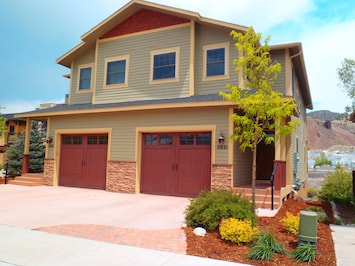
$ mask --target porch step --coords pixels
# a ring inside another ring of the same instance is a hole
[[[255,192],[255,200],[256,208],[271,209],[272,205],[271,187],[263,186],[257,186]],[[252,189],[249,185],[245,187],[236,187],[232,190],[237,193],[242,193],[242,195],[251,200],[252,200]],[[274,190],[274,209],[278,209],[281,205],[281,200],[280,191],[276,190]]]
[[[29,186],[42,186],[43,184],[43,173],[29,173],[13,178],[8,178],[7,181],[8,184],[16,185]]]

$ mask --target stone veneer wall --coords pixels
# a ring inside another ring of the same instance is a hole
[[[44,161],[44,171],[43,176],[44,178],[43,183],[44,185],[53,186],[54,170],[54,159],[50,159],[46,158]]]
[[[106,186],[106,191],[118,192],[131,193],[135,193],[136,179],[136,162],[114,161],[108,161],[107,169]]]
[[[212,164],[211,183],[211,189],[222,189],[231,190],[232,188],[232,165],[222,164],[214,164],[213,166]]]

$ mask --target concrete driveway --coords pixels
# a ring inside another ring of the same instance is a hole
[[[129,194],[110,192],[99,190],[64,187],[52,187],[48,186],[30,187],[11,185],[0,185],[0,224],[31,229],[66,224],[96,224],[126,228],[145,230],[160,230],[177,228],[181,228],[184,224],[184,210],[189,203],[189,199],[180,197],[174,197],[139,194]]]

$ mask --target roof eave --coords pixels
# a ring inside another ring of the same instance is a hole
[[[48,117],[57,116],[70,115],[85,114],[89,114],[106,113],[113,112],[134,111],[145,110],[168,109],[181,108],[204,107],[232,106],[236,105],[231,102],[223,100],[217,101],[209,101],[195,102],[175,103],[153,104],[149,104],[134,106],[113,107],[101,108],[88,108],[77,110],[66,110],[51,112],[35,112],[19,113],[14,116],[17,118],[40,118],[44,119]]]

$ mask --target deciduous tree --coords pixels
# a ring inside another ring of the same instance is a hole
[[[345,90],[347,94],[352,100],[352,106],[346,106],[345,108],[346,112],[350,113],[355,111],[355,60],[347,58],[345,58],[341,64],[341,67],[337,69],[338,78],[340,82],[338,85]]]
[[[248,148],[252,150],[253,154],[252,171],[252,201],[255,207],[255,194],[257,146],[259,142],[263,141],[267,144],[273,143],[278,138],[283,135],[290,135],[296,128],[296,126],[299,122],[298,118],[293,120],[289,119],[296,111],[296,104],[293,98],[289,97],[284,97],[278,92],[273,90],[272,86],[275,80],[282,69],[280,64],[272,61],[269,50],[269,38],[265,38],[262,45],[262,37],[260,33],[256,33],[251,26],[244,34],[236,31],[231,32],[233,39],[236,40],[235,46],[238,51],[239,56],[232,62],[236,67],[236,72],[244,77],[243,83],[236,85],[227,85],[228,91],[219,93],[226,99],[236,104],[237,111],[231,117],[235,126],[232,139],[240,144],[240,148],[243,152]],[[267,135],[267,131],[273,131],[276,135]]]

